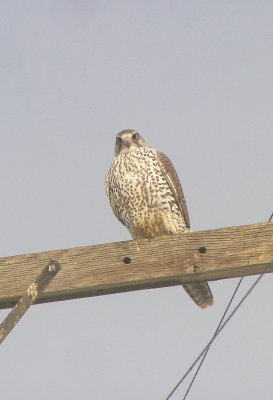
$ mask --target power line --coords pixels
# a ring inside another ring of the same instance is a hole
[[[201,358],[200,363],[193,377],[183,398],[185,400],[195,380],[197,375],[199,372],[201,367],[212,344],[218,335],[223,329],[242,304],[258,283],[260,281],[264,274],[260,274],[254,282],[250,288],[245,294],[223,323],[225,317],[227,313],[242,282],[243,277],[241,277],[236,287],[226,308],[216,329],[214,334],[211,339],[195,360],[167,397],[165,400],[169,400],[174,393],[177,389],[182,383]],[[273,215],[273,211],[268,221],[271,222]]]
[[[189,373],[194,367],[203,355],[210,347],[213,342],[219,334],[222,331],[229,321],[234,315],[245,300],[257,284],[261,278],[262,278],[263,274],[261,274],[242,298],[235,308],[233,310],[229,315],[225,321],[221,326],[217,332],[208,343],[201,352],[180,380],[176,385],[174,388],[166,398],[165,400],[169,400],[173,394],[180,385],[182,383]],[[241,277],[240,280],[242,279]]]
[[[229,302],[225,310],[217,327],[212,338],[211,342],[213,342],[213,341],[217,335],[219,330],[220,329],[226,315],[231,305],[240,286],[243,280],[243,277],[241,277],[237,285]],[[185,400],[195,380],[195,379],[199,372],[208,352],[210,348],[210,345],[209,345],[204,353],[197,369],[184,396],[183,400]]]
[[[180,380],[170,393],[166,399],[167,400],[169,400],[173,394],[180,385],[184,380],[200,359],[203,355],[203,357],[195,374],[186,393],[186,396],[189,390],[192,385],[195,378],[201,366],[210,347],[212,343],[221,330],[222,330],[221,325],[233,300],[238,289],[242,281],[243,277],[242,277],[237,285],[231,298],[223,314],[215,332],[211,339],[206,346],[201,352]]]

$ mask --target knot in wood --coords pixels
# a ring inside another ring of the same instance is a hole
[[[193,272],[196,274],[200,272],[200,267],[196,265],[194,265],[193,268]]]

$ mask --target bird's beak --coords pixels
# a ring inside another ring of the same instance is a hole
[[[124,145],[129,149],[132,143],[131,141],[127,139],[126,141],[125,139]]]

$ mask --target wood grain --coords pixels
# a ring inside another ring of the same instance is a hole
[[[143,289],[178,285],[184,282],[200,280],[216,280],[269,272],[273,272],[273,223],[263,223],[258,224],[188,233],[184,234],[131,241],[120,242],[15,256],[0,258],[0,308],[5,308],[13,306],[26,289],[48,262],[52,259],[56,260],[62,265],[62,269],[54,280],[35,303],[39,303],[129,291]]]

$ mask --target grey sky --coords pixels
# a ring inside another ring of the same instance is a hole
[[[113,158],[115,133],[126,128],[138,129],[150,145],[166,153],[173,162],[182,181],[193,230],[200,230],[264,222],[273,210],[273,149],[272,76],[273,64],[272,41],[272,1],[118,1],[35,1],[0,2],[0,66],[1,88],[0,94],[1,122],[0,146],[1,206],[1,256],[88,245],[130,239],[129,233],[113,216],[104,191],[104,176]],[[180,287],[175,287],[33,306],[0,348],[1,393],[6,400],[25,399],[34,394],[38,400],[61,398],[70,399],[164,399],[209,339],[215,328],[238,280],[229,280],[211,283],[216,305],[208,310],[199,310]],[[211,350],[188,399],[271,399],[273,395],[272,378],[272,337],[273,277],[266,275]],[[172,399],[182,399],[186,386],[180,388]],[[254,278],[244,280],[242,294]],[[1,320],[8,313],[0,311]]]

